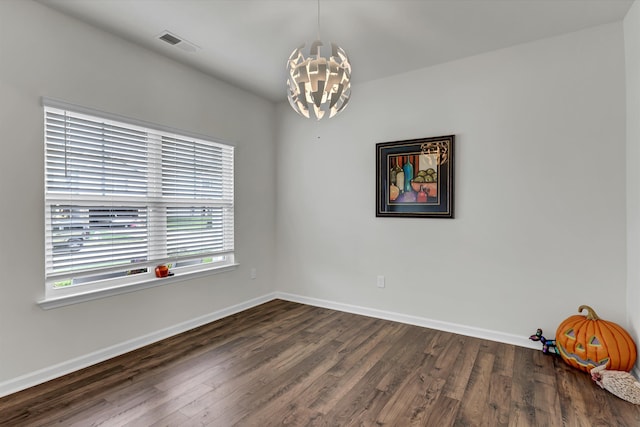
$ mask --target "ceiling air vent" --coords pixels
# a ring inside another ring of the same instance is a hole
[[[165,32],[158,38],[172,45],[176,45],[182,41],[180,38],[176,37],[171,34],[167,32]]]
[[[157,36],[158,39],[163,41],[173,46],[175,46],[185,51],[190,52],[194,52],[200,48],[192,43],[180,37],[165,30],[164,32]]]

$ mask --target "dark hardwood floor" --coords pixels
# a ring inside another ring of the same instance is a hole
[[[538,351],[439,331],[283,301],[276,300],[24,391],[0,399],[0,426],[200,426],[415,426],[640,426],[640,407],[621,400],[596,386],[587,375],[566,366],[561,360]]]

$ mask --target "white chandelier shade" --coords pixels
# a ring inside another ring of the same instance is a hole
[[[328,115],[329,118],[333,117],[344,109],[348,103],[351,93],[350,85],[351,67],[347,56],[344,50],[336,44],[331,43],[330,55],[322,56],[322,50],[327,47],[319,40],[315,40],[306,51],[304,45],[295,49],[290,56],[287,63],[288,75],[288,99],[293,109],[299,114],[307,118],[313,117],[319,120]]]

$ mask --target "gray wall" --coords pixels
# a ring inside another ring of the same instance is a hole
[[[523,341],[540,326],[552,338],[558,324],[584,304],[592,305],[602,317],[626,325],[625,126],[624,49],[621,22],[509,48],[354,86],[352,103],[339,117],[319,124],[298,119],[285,105],[279,105],[277,234],[278,250],[277,289],[312,300],[337,302],[356,311],[362,306],[393,316],[397,314],[443,322],[459,329],[480,328],[479,335],[500,336],[506,341]],[[450,134],[456,134],[456,219],[375,218],[375,143]],[[385,289],[376,288],[376,275],[386,276]]]
[[[629,330],[637,344],[640,343],[640,118],[640,2],[636,1],[625,18],[624,25],[627,97],[626,101],[627,159],[627,219],[628,237],[627,268],[628,276],[627,309],[629,320]],[[636,375],[640,377],[640,362],[636,362]]]
[[[0,166],[2,278],[0,285],[0,391],[4,382],[72,361],[111,347],[124,348],[135,343],[137,339],[273,292],[275,260],[275,106],[271,103],[76,21],[35,2],[4,0],[0,2],[0,143],[2,150]],[[40,104],[41,95],[105,111],[227,140],[236,144],[236,254],[240,267],[235,271],[46,311],[35,304],[44,294],[43,110]],[[251,267],[257,268],[257,280],[249,280]]]

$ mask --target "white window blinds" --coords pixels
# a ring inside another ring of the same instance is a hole
[[[232,253],[234,249],[234,148],[229,145],[87,114],[45,105],[45,268],[48,281],[66,280],[65,285],[149,272],[155,264],[201,261]]]

